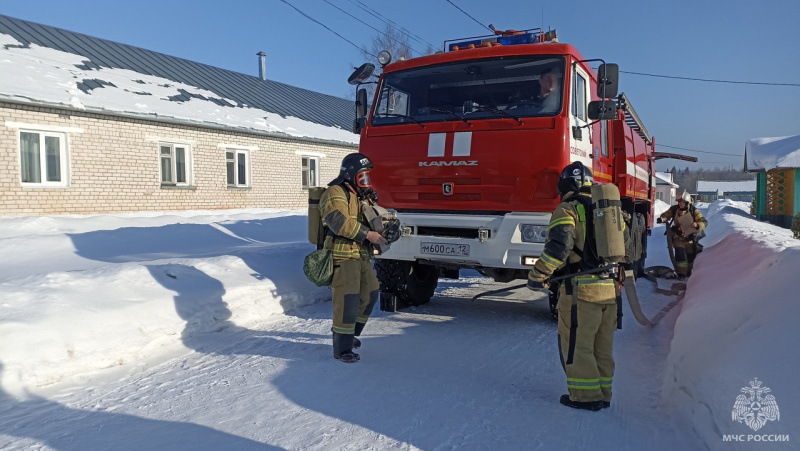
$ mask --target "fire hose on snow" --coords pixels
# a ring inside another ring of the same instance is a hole
[[[659,322],[672,308],[680,302],[685,292],[686,285],[682,283],[673,284],[673,289],[666,294],[676,294],[678,297],[662,309],[652,320],[648,319],[642,310],[636,290],[634,272],[631,270],[622,270],[620,266],[612,265],[551,278],[546,281],[549,283],[555,282],[582,275],[605,273],[616,274],[618,271],[621,275],[616,277],[622,281],[622,285],[625,291],[628,302],[634,317],[639,324],[646,326],[653,326]],[[526,287],[527,283],[505,288],[479,293],[472,298],[472,301],[482,297]],[[652,267],[645,270],[648,279],[656,282],[653,269],[662,267]]]

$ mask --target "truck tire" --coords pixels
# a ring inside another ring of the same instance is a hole
[[[381,297],[386,297],[387,302],[381,302],[381,310],[393,311],[410,306],[418,306],[429,302],[438,284],[439,268],[429,265],[425,265],[414,262],[387,260],[375,260],[376,273],[381,285],[380,289]],[[390,300],[390,296],[395,298]],[[395,310],[391,310],[393,306]]]

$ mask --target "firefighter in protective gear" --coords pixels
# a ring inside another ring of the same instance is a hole
[[[707,225],[707,221],[693,204],[690,196],[685,190],[677,203],[665,211],[658,219],[657,223],[668,222],[666,233],[668,237],[668,246],[670,241],[674,251],[673,266],[679,279],[684,279],[691,276],[694,262],[698,253],[703,249],[697,240],[704,235],[703,231]],[[691,226],[696,231],[686,234],[679,224],[678,218],[688,214],[693,219]]]
[[[379,283],[371,263],[370,243],[378,245],[386,243],[386,239],[370,228],[360,209],[360,201],[365,200],[371,202],[377,198],[372,188],[369,174],[374,164],[360,152],[344,156],[339,176],[331,182],[320,198],[320,213],[327,231],[322,248],[331,249],[334,261],[334,271],[331,285],[333,301],[333,338],[334,358],[350,363],[360,360],[360,356],[352,351],[360,347],[360,341],[356,337],[360,335],[373,310],[379,296]]]
[[[558,311],[558,337],[560,358],[566,374],[569,394],[562,395],[560,402],[566,406],[594,411],[610,406],[612,393],[611,389],[615,366],[612,353],[613,345],[613,334],[617,327],[618,298],[620,291],[619,282],[607,273],[579,275],[566,279],[561,284],[557,307]],[[605,266],[596,258],[592,258],[591,230],[586,231],[587,221],[585,208],[578,196],[591,198],[592,172],[580,162],[574,162],[563,169],[558,182],[558,191],[562,201],[554,211],[552,215],[543,252],[528,275],[528,287],[532,289],[544,288],[555,271],[564,268],[570,273],[576,273]]]

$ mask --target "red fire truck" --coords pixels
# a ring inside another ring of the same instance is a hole
[[[381,309],[392,311],[403,306],[424,304],[431,299],[440,277],[459,278],[459,269],[473,269],[497,281],[524,279],[543,249],[551,213],[560,200],[555,187],[561,170],[572,161],[581,161],[593,170],[595,182],[617,184],[634,246],[629,250],[629,264],[641,273],[646,253],[646,237],[652,225],[655,194],[654,143],[624,93],[617,96],[618,67],[601,63],[596,73],[590,64],[601,60],[585,60],[573,46],[558,42],[554,31],[531,30],[498,32],[494,35],[446,42],[444,52],[393,62],[383,51],[378,59],[383,68],[368,112],[366,88],[357,89],[355,132],[360,134],[360,151],[374,161],[373,182],[382,206],[395,211],[401,222],[402,237],[374,263],[381,283]],[[358,85],[369,82],[374,66],[368,63],[357,69],[348,81]]]

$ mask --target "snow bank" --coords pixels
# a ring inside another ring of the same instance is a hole
[[[307,282],[301,270],[303,257],[314,249],[306,240],[306,217],[299,211],[247,209],[224,212],[183,212],[79,216],[4,217],[0,224],[0,352],[0,364],[4,365],[0,386],[14,394],[122,364],[135,364],[193,347],[195,336],[229,327],[247,327],[276,314],[330,298],[329,291]]]
[[[654,209],[654,214],[656,218],[660,216],[663,212],[669,209],[670,205],[665,202],[660,200],[656,200],[655,202]]]
[[[665,402],[677,419],[696,432],[710,449],[727,449],[722,437],[729,434],[740,435],[788,434],[792,440],[800,440],[800,418],[795,407],[800,404],[800,396],[795,383],[800,357],[795,348],[800,341],[797,323],[800,313],[794,281],[800,264],[800,241],[793,239],[789,230],[757,221],[750,216],[748,203],[723,200],[710,205],[707,212],[709,223],[704,253],[699,254],[675,328],[662,392]],[[733,406],[742,389],[756,378],[769,388],[782,412],[780,421],[769,421],[756,432],[745,424],[732,420]],[[797,449],[791,442],[771,443],[770,449]]]

